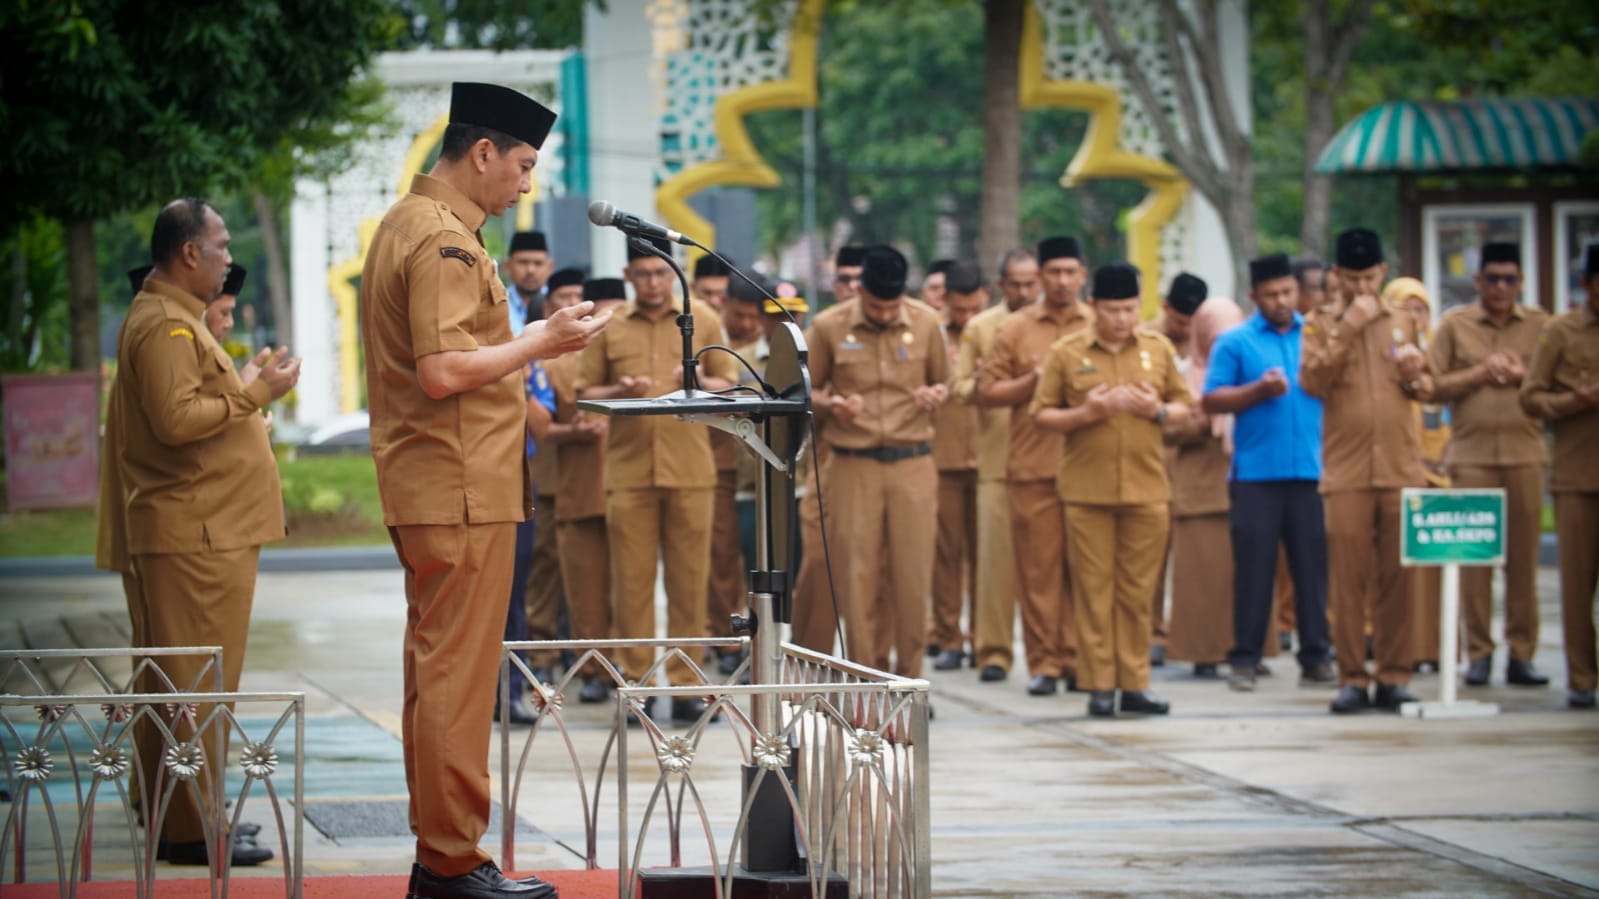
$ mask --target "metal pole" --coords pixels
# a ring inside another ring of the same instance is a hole
[[[755,623],[754,643],[752,647],[752,683],[758,685],[776,683],[781,624],[774,619],[772,593],[751,591],[749,596]],[[763,465],[756,479],[756,553],[754,571],[767,575],[771,569],[771,534],[769,482],[773,470]],[[756,692],[751,698],[751,716],[759,732],[751,740],[778,732],[778,708],[775,696]]]
[[[1446,706],[1454,704],[1457,698],[1459,575],[1460,569],[1457,564],[1445,564],[1442,569],[1439,673],[1440,681],[1440,702]]]

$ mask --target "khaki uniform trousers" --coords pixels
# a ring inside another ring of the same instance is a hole
[[[554,496],[539,496],[533,513],[534,529],[533,553],[524,598],[529,640],[553,640],[557,638],[560,608],[564,592],[564,582],[557,546]],[[528,655],[530,665],[552,667],[558,660],[557,653],[545,651]]]
[[[1400,566],[1401,511],[1399,489],[1377,488],[1324,494],[1328,555],[1329,619],[1341,684],[1366,688],[1371,679],[1365,665],[1367,624],[1369,618],[1379,684],[1392,686],[1409,683],[1412,667],[1411,606],[1416,569]]]
[[[1171,599],[1166,641],[1169,659],[1188,661],[1198,664],[1225,663],[1234,640],[1232,602],[1234,575],[1229,512],[1214,514],[1186,516],[1174,520],[1171,541]],[[1275,636],[1268,632],[1266,642],[1275,651]]]
[[[741,548],[736,499],[737,471],[719,471],[713,499],[713,514],[707,596],[708,609],[706,635],[719,637],[731,635],[731,616],[743,612],[747,606],[746,567]]]
[[[939,472],[937,532],[932,580],[931,615],[929,643],[942,649],[964,649],[967,634],[962,629],[961,619],[964,608],[969,626],[975,626],[975,610],[971,607],[976,595],[977,510],[975,470]]]
[[[1599,683],[1596,673],[1596,637],[1594,621],[1595,590],[1599,585],[1599,492],[1559,492],[1554,495],[1559,557],[1563,635],[1568,671],[1568,688],[1575,690],[1595,690]]]
[[[834,556],[850,659],[868,666],[910,677],[921,676],[927,636],[927,607],[936,534],[938,474],[931,454],[892,462],[835,454],[828,464],[826,476],[829,529],[841,536],[833,545],[850,547]]]
[[[1077,673],[1078,651],[1071,563],[1073,556],[1066,538],[1064,510],[1054,479],[1008,483],[1015,568],[1015,582],[1021,605],[1023,644],[1030,676],[1063,677]],[[1150,592],[1143,595],[1147,620]],[[1150,564],[1158,568],[1161,560],[1156,556]],[[1154,572],[1147,580],[1153,587]],[[1164,553],[1164,537],[1159,551]]]
[[[1167,615],[1168,595],[1168,577],[1172,563],[1173,544],[1170,536],[1162,556],[1151,599],[1151,646],[1165,646],[1168,640],[1169,624]],[[1169,536],[1175,532],[1176,520],[1174,516],[1168,527]]]
[[[405,573],[407,621],[404,643],[402,728],[411,830],[417,836],[416,860],[446,878],[469,872],[491,858],[477,846],[489,824],[490,788],[487,760],[493,726],[492,703],[486,700],[496,692],[504,627],[514,565],[516,522],[481,524],[399,526],[388,529]]]
[[[1537,554],[1540,540],[1543,470],[1539,465],[1481,467],[1456,464],[1450,468],[1451,487],[1504,489],[1506,494],[1505,575],[1505,639],[1513,658],[1531,663],[1538,644],[1539,619],[1536,586]],[[1493,602],[1493,569],[1485,566],[1463,566],[1460,571],[1460,594],[1468,659],[1491,656],[1495,649],[1491,629]]]
[[[835,605],[834,594],[828,580],[827,558],[824,552],[822,515],[825,510],[828,535],[833,536],[825,549],[830,550],[842,545],[836,536],[837,521],[835,510],[829,505],[824,511],[819,504],[817,478],[812,475],[809,492],[798,500],[802,559],[792,589],[791,641],[797,645],[826,654],[834,654],[838,625],[843,613]]]
[[[1167,541],[1171,519],[1167,503],[1102,506],[1066,503],[1064,517],[1078,639],[1077,673],[1080,689],[1095,691],[1146,689],[1149,679],[1150,597]]]
[[[667,635],[672,638],[704,638],[714,488],[645,488],[609,489],[605,500],[612,580],[612,623],[616,637],[626,639],[656,639],[655,590],[658,566],[663,560],[667,601]],[[617,652],[621,668],[629,680],[639,683],[655,660],[653,648],[632,648]],[[686,664],[676,660],[666,666],[671,685],[689,685],[701,682]]]
[[[572,638],[582,640],[603,640],[612,637],[611,578],[606,521],[602,515],[557,522],[555,529],[562,578],[566,588],[569,621]],[[591,660],[579,666],[579,675],[585,678],[606,678],[603,666]]]
[[[1440,650],[1440,620],[1442,573],[1442,567],[1431,566],[1416,568],[1411,575],[1415,593],[1412,599],[1410,630],[1412,637],[1412,656],[1415,663],[1426,662],[1438,663]]]
[[[131,576],[124,576],[124,588],[133,590],[142,614],[142,623],[136,615],[133,624],[136,640],[142,629],[144,644],[154,647],[222,646],[222,692],[237,692],[245,655],[260,549],[255,546],[229,551],[133,555]],[[161,792],[174,788],[160,837],[169,842],[184,843],[202,841],[208,836],[204,815],[188,783],[177,781],[160,764],[167,746],[154,722],[148,722],[134,732],[144,783],[140,793],[150,806],[144,820],[152,821],[161,801]],[[202,800],[211,797],[216,773],[226,764],[230,728],[219,714],[197,736],[194,725],[217,712],[213,704],[198,705],[192,720],[167,718],[175,742],[198,740],[205,753],[205,762],[192,782]],[[210,657],[159,657],[159,666],[178,690],[210,692],[216,689],[214,673],[206,671]],[[142,677],[140,689],[165,692],[153,674]],[[222,757],[216,756],[219,738]]]
[[[1015,568],[1009,502],[1005,480],[979,480],[977,487],[978,540],[976,570],[977,588],[975,611],[974,655],[977,667],[997,666],[1008,671],[1014,663],[1016,601]]]

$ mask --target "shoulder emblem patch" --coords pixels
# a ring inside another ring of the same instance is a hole
[[[169,337],[185,337],[191,341],[195,341],[195,336],[189,328],[180,326],[169,331]]]
[[[453,258],[463,262],[469,267],[474,267],[476,262],[475,256],[468,251],[462,248],[451,246],[441,247],[439,251],[442,258],[449,259]]]

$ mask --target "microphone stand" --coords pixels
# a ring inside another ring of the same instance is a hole
[[[692,299],[688,279],[683,269],[670,254],[662,251],[652,243],[631,232],[628,237],[628,244],[637,251],[665,261],[677,276],[682,289],[683,311],[675,320],[681,334],[682,344],[683,396],[690,396],[697,391],[697,361],[693,348],[694,325],[692,311]]]

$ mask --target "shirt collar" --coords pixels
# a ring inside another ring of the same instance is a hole
[[[907,301],[902,298],[897,317],[886,326],[882,326],[865,318],[862,303],[858,300],[852,301],[852,307],[848,313],[851,327],[868,327],[874,329],[886,331],[898,327],[909,327],[910,323]]]
[[[629,300],[624,311],[624,317],[644,317],[644,312],[638,305],[636,300]],[[684,311],[681,299],[674,294],[667,305],[671,311],[680,315]],[[668,316],[666,320],[671,320],[676,316]]]
[[[1304,319],[1303,315],[1296,310],[1293,315],[1293,321],[1289,329],[1285,332],[1278,332],[1258,309],[1257,309],[1248,322],[1257,330],[1275,335],[1286,336],[1301,329]]]
[[[424,173],[418,173],[413,178],[411,185],[411,192],[442,203],[463,223],[470,232],[477,233],[487,219],[487,213],[468,197],[452,186],[440,179]]]
[[[203,316],[204,310],[207,304],[202,300],[170,282],[157,278],[147,278],[142,292],[153,293],[175,302],[185,311],[198,318]]]
[[[1480,321],[1492,323],[1492,318],[1484,303],[1480,298],[1474,303],[1477,315]],[[1525,312],[1520,301],[1511,306],[1511,318],[1514,320],[1522,320],[1525,316]]]

